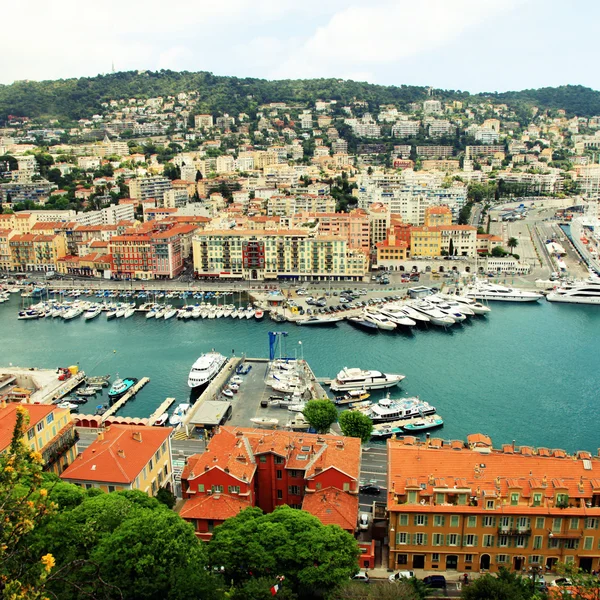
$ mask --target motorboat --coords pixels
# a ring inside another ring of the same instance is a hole
[[[239,384],[231,382],[229,385],[229,389],[233,392],[236,393],[238,392],[240,387]]]
[[[163,316],[164,320],[167,320],[172,318],[176,316],[177,312],[177,309],[170,307],[165,311]]]
[[[125,319],[129,318],[134,315],[135,311],[135,309],[136,308],[130,307],[126,309],[123,315],[124,320]]]
[[[374,425],[371,434],[371,438],[375,440],[379,439],[383,439],[391,437],[395,435],[403,435],[403,429],[398,425],[394,423],[384,423],[382,424]]]
[[[114,307],[113,305],[108,311],[106,317],[107,315],[107,320],[110,320],[116,318],[118,310],[118,307]]]
[[[117,309],[115,315],[116,318],[119,318],[124,317],[125,311],[126,311],[128,307],[125,305],[120,305]]]
[[[342,391],[357,390],[386,389],[398,385],[406,376],[399,374],[387,374],[377,370],[365,370],[358,368],[345,368],[338,373],[336,377],[331,383],[331,390],[335,392]]]
[[[77,305],[72,307],[65,312],[64,312],[62,316],[63,320],[71,320],[78,317],[82,315],[84,311],[83,307]]]
[[[540,292],[532,291],[527,291],[487,282],[481,282],[466,290],[465,296],[479,300],[514,302],[538,302],[544,295]]]
[[[234,393],[231,389],[227,388],[226,388],[222,390],[222,394],[227,397],[229,398],[233,398],[234,394]]]
[[[455,323],[460,323],[466,321],[466,315],[462,312],[457,309],[453,308],[450,304],[445,301],[435,297],[429,296],[426,301],[430,304],[449,317],[453,319]]]
[[[257,309],[254,314],[256,320],[261,320],[264,316],[264,311],[260,309]]]
[[[101,307],[98,305],[94,305],[96,306],[92,306],[86,310],[83,316],[84,320],[91,320],[99,316],[101,312]]]
[[[413,320],[417,323],[426,323],[430,322],[430,318],[427,315],[416,310],[412,307],[407,304],[402,305],[397,305],[398,309],[409,318]],[[394,310],[396,309],[396,305],[394,305]]]
[[[347,318],[348,323],[358,328],[368,331],[373,332],[377,332],[379,329],[377,325],[373,322],[365,319],[358,316],[353,316]]]
[[[169,418],[169,425],[176,426],[181,424],[190,407],[190,403],[182,403],[177,406],[173,413]]]
[[[153,425],[156,426],[164,426],[167,422],[169,418],[168,412],[164,412],[163,414],[158,417],[155,421]]]
[[[337,405],[344,405],[367,400],[370,396],[367,390],[363,389],[359,389],[355,390],[351,390],[342,396],[335,397],[334,403]]]
[[[19,311],[18,316],[18,320],[29,320],[38,319],[39,315],[38,311],[29,309],[25,310]]]
[[[409,327],[413,327],[416,325],[416,321],[412,318],[407,315],[402,309],[393,307],[384,306],[380,308],[379,313],[384,316],[389,320],[399,326]]]
[[[275,418],[263,417],[256,417],[249,420],[256,425],[260,426],[275,427],[279,424],[279,420]]]
[[[210,382],[218,373],[227,361],[227,358],[221,354],[216,352],[210,352],[201,355],[194,363],[190,371],[188,379],[188,386],[191,388],[196,388],[204,385]]]
[[[288,411],[293,412],[303,412],[306,406],[306,403],[302,402],[294,404],[290,404],[287,408]]]
[[[306,319],[301,319],[296,321],[296,325],[307,326],[323,326],[336,325],[339,321],[343,320],[343,317],[319,317],[313,316]]]
[[[402,425],[402,429],[407,432],[411,433],[428,430],[444,426],[444,420],[438,415],[432,415],[425,417],[421,418],[406,424],[407,425]]]
[[[450,294],[448,295],[444,295],[440,294],[440,297],[448,300],[450,304],[454,301],[458,304],[459,307],[467,307],[476,315],[485,315],[492,311],[489,307],[482,304],[471,298],[463,296]]]
[[[423,300],[414,300],[410,302],[410,307],[428,317],[431,323],[437,326],[447,327],[452,325],[456,322],[455,319],[443,312],[435,306],[430,303]]]
[[[135,378],[117,378],[113,383],[111,387],[108,392],[108,396],[111,401],[115,401],[121,397],[131,389],[139,380]]]
[[[417,397],[409,398],[403,398],[395,400],[388,397],[376,404],[372,404],[366,408],[356,409],[371,419],[375,423],[379,423],[416,418],[435,413],[437,409],[428,403],[421,400]]]
[[[106,413],[108,409],[108,406],[106,405],[100,404],[96,406],[95,415],[101,416],[102,415]]]
[[[70,410],[78,408],[78,405],[74,403],[66,401],[64,401],[57,404],[57,408],[68,409]]]
[[[298,413],[286,423],[285,428],[295,431],[306,431],[310,429],[310,425],[302,413]]]
[[[82,388],[76,391],[75,394],[78,396],[87,397],[94,396],[99,392],[98,388],[89,386],[88,387]]]
[[[161,307],[157,309],[157,310],[154,314],[155,319],[160,319],[164,317],[164,313],[165,314],[167,309],[165,307]]]
[[[188,316],[189,314],[191,318],[195,320],[200,318],[202,309],[198,306],[196,306],[190,311],[184,311],[184,318]]]
[[[365,321],[369,321],[373,323],[380,329],[390,331],[397,329],[397,324],[393,322],[385,316],[375,312],[365,312],[363,317]]]
[[[446,306],[462,314],[466,317],[474,316],[476,314],[473,310],[469,305],[465,303],[461,304],[455,299],[450,296],[443,296],[436,294],[432,295],[427,298],[430,302],[439,307],[444,307]]]
[[[574,282],[566,282],[546,295],[546,300],[553,302],[572,303],[577,304],[600,305],[600,278],[593,277],[584,281]]]

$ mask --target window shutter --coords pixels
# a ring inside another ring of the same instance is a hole
[[[473,538],[473,544],[476,548],[478,545],[478,537],[476,534]]]
[[[417,515],[414,515],[413,518],[413,525],[416,526],[417,524]]]
[[[423,545],[427,545],[428,543],[428,534],[423,534]]]
[[[496,516],[492,517],[492,527],[496,527],[496,517],[494,517]]]
[[[441,516],[441,526],[444,527],[445,525],[445,516]]]
[[[510,517],[509,524],[509,528],[512,529],[513,529],[515,520],[514,517]]]
[[[459,546],[461,546],[461,536],[459,533],[457,536],[457,541],[456,545]]]
[[[595,525],[594,529],[598,529],[600,521],[600,519],[596,518],[594,519]]]
[[[446,537],[446,545],[449,546],[450,544],[450,534],[447,534]]]
[[[417,545],[417,535],[415,532],[413,535],[413,545]]]
[[[424,520],[424,525],[427,526],[428,524],[428,515],[425,515]]]

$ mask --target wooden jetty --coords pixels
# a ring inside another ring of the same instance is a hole
[[[104,422],[108,417],[112,416],[121,408],[143,388],[146,384],[150,382],[150,378],[144,377],[133,386],[102,415],[102,422]]]
[[[162,414],[168,410],[175,401],[175,397],[170,397],[165,400],[151,415],[148,420],[148,425],[151,426],[155,424],[155,423]]]

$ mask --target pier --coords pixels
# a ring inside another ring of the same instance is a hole
[[[144,377],[133,386],[116,402],[102,415],[101,420],[103,423],[108,417],[112,416],[126,404],[129,400],[135,396],[137,392],[141,390],[146,384],[150,382],[150,378]]]
[[[59,398],[62,398],[85,381],[86,376],[84,371],[81,371],[67,380],[59,387],[55,390],[45,395],[41,401],[43,403],[50,403]]]
[[[148,419],[148,425],[150,426],[154,425],[157,420],[162,414],[168,410],[175,401],[175,397],[169,397],[153,412]]]

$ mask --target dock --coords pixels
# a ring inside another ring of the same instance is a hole
[[[67,380],[54,390],[42,398],[41,403],[52,403],[53,401],[63,397],[84,382],[86,377],[84,371],[79,371],[78,373]]]
[[[175,401],[175,397],[170,397],[165,400],[152,414],[148,419],[148,425],[150,426],[154,425],[156,421],[162,414],[168,410]]]
[[[108,417],[112,416],[126,404],[129,400],[135,396],[137,392],[141,390],[146,384],[150,382],[150,378],[144,377],[133,386],[116,402],[102,415],[101,421],[104,422]]]

